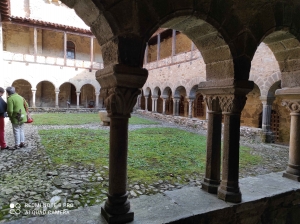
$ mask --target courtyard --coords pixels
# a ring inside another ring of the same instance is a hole
[[[62,119],[47,114],[47,119],[39,119],[40,114],[35,114],[35,123],[25,125],[25,131],[28,147],[20,150],[10,151],[2,151],[0,155],[1,184],[0,189],[0,219],[3,221],[38,215],[41,208],[36,208],[37,213],[33,214],[26,213],[25,207],[20,214],[10,214],[9,203],[18,203],[22,205],[36,203],[53,203],[59,205],[64,209],[68,210],[102,204],[105,200],[108,187],[108,151],[109,127],[101,125],[97,114],[76,114],[84,118],[71,120],[74,114],[67,115],[70,119],[63,118],[64,114],[57,115]],[[201,187],[205,169],[206,131],[164,121],[151,119],[135,114],[129,123],[128,188],[129,198],[137,198],[143,195],[153,195],[183,188],[187,186]],[[256,143],[242,138],[241,143],[240,170],[240,178],[281,171],[285,170],[288,159],[288,147],[280,145]],[[9,145],[13,144],[12,131],[9,122],[6,127],[6,135]],[[43,207],[44,210],[56,208]]]

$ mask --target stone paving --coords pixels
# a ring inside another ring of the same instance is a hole
[[[53,204],[58,204],[61,211],[101,204],[106,198],[106,190],[108,186],[108,179],[107,177],[108,167],[104,166],[96,169],[93,165],[86,167],[79,164],[76,166],[55,166],[45,152],[37,133],[39,129],[78,128],[105,129],[110,129],[108,127],[100,126],[100,122],[95,124],[83,125],[61,126],[35,126],[31,124],[25,124],[25,131],[28,147],[14,151],[4,150],[0,152],[0,220],[4,221],[31,216],[37,216],[57,210],[59,207],[52,207]],[[241,144],[246,145],[252,148],[252,153],[262,156],[263,161],[260,165],[240,169],[240,177],[252,176],[262,174],[284,170],[288,160],[288,148],[284,146],[260,144],[254,144],[244,139]],[[130,193],[129,198],[135,198],[144,195],[151,195],[181,188],[185,186],[199,186],[203,176],[186,176],[185,179],[186,184],[171,184],[163,180],[159,181],[148,186],[141,182],[129,183],[128,189]],[[201,134],[205,134],[205,130],[198,130],[189,128],[182,126],[160,121],[159,125],[130,125],[128,129],[132,130],[145,127],[174,127]],[[22,212],[18,215],[9,213],[11,204],[20,203],[22,206]],[[10,122],[6,127],[6,138],[9,145],[13,145],[13,138]],[[27,208],[23,209],[26,204]]]

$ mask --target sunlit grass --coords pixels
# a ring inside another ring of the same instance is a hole
[[[128,159],[128,176],[130,181],[140,181],[150,183],[162,179],[173,181],[175,177],[183,177],[186,175],[194,175],[203,174],[205,170],[206,146],[206,137],[174,128],[144,128],[129,132]],[[59,164],[74,164],[79,163],[87,165],[92,164],[96,166],[108,166],[109,142],[109,132],[101,130],[79,129],[60,129],[58,130],[40,130],[39,133],[42,139],[42,143],[54,163]],[[241,151],[240,162],[241,166],[254,165],[260,162],[262,158],[250,154],[250,149],[245,147],[241,147]]]

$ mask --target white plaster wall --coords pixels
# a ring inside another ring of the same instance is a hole
[[[18,62],[14,62],[3,61],[3,67],[0,71],[4,81],[4,87],[11,86],[15,80],[22,79],[28,81],[31,85],[31,87],[35,89],[39,82],[43,81],[47,81],[51,82],[54,86],[57,91],[63,83],[68,82],[72,83],[76,87],[76,91],[80,91],[81,87],[86,84],[90,84],[94,86],[95,90],[98,94],[100,90],[100,83],[96,80],[95,75],[96,70],[92,70],[90,73],[88,69],[77,69],[77,70],[73,67],[69,67],[49,65],[30,63]]]

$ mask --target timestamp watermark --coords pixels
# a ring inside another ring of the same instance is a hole
[[[58,215],[68,215],[70,211],[67,209],[70,209],[74,207],[73,203],[26,203],[21,205],[20,203],[11,203],[9,207],[10,207],[9,213],[12,215],[16,215],[17,216],[21,214],[23,215],[36,216],[40,216],[53,214]]]

